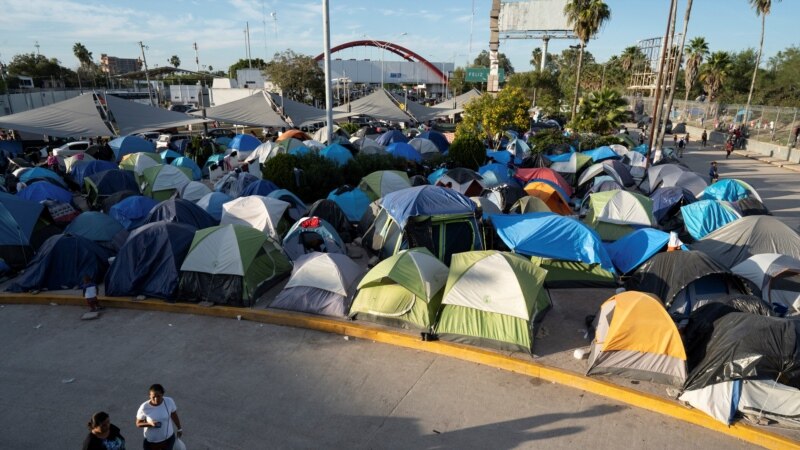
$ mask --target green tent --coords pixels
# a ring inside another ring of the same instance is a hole
[[[164,162],[158,154],[150,152],[138,152],[123,156],[122,160],[119,165],[119,169],[133,171],[137,181],[140,185],[144,181],[143,174],[144,170],[148,168],[164,164]]]
[[[592,287],[617,287],[617,281],[614,274],[602,268],[598,263],[590,264],[582,262],[551,259],[534,256],[532,256],[531,260],[533,264],[547,270],[547,275],[545,279],[545,286],[550,289],[557,288]]]
[[[141,178],[142,194],[158,201],[167,200],[176,192],[192,181],[192,174],[191,169],[183,167],[179,167],[168,165],[159,165],[148,168],[144,170]]]
[[[406,188],[411,187],[411,183],[406,173],[401,171],[387,170],[373,172],[362,178],[358,187],[373,201],[378,199],[389,193]]]
[[[442,291],[448,276],[448,268],[425,248],[415,248],[401,251],[378,264],[367,273],[358,285],[358,292],[351,306],[349,315],[356,318],[404,328],[430,331],[433,325],[441,303]]]
[[[589,207],[584,221],[596,230],[603,241],[615,241],[634,231],[639,228],[656,226],[656,222],[652,213],[653,203],[651,199],[642,195],[617,189],[617,190],[599,192],[591,194],[589,198]]]
[[[252,306],[259,296],[291,272],[292,266],[277,243],[262,232],[251,227],[240,225],[226,225],[197,230],[188,253],[181,267],[180,293],[179,297],[191,301],[208,301],[236,306]]]
[[[504,350],[521,350],[532,353],[535,328],[551,305],[550,297],[543,285],[547,272],[520,255],[492,250],[460,253],[453,255],[450,271],[442,299],[442,308],[436,330],[440,338],[452,341],[479,345]]]

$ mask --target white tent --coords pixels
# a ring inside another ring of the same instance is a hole
[[[750,281],[760,290],[762,298],[768,303],[779,302],[800,310],[800,261],[790,256],[773,253],[766,253],[752,256],[731,268],[732,272]]]
[[[422,155],[437,155],[440,153],[438,148],[431,140],[423,138],[413,138],[407,143],[418,151]]]
[[[239,197],[222,205],[223,210],[220,222],[221,225],[236,224],[249,226],[265,233],[276,240],[280,240],[279,229],[279,224],[285,212],[290,206],[288,202],[264,196],[252,195],[253,196]]]
[[[781,422],[787,422],[797,426],[800,422],[800,390],[771,380],[748,380],[728,381],[709,385],[703,388],[683,392],[679,399],[708,414],[723,423],[730,424],[733,420],[736,412],[761,417],[765,417]]]
[[[201,182],[197,181],[191,181],[183,187],[180,191],[180,198],[196,203],[202,198],[206,195],[212,192],[210,188],[205,184]]]

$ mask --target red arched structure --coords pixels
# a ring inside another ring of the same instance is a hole
[[[406,60],[412,62],[416,61],[421,63],[441,79],[442,83],[446,83],[447,79],[441,70],[421,56],[410,50],[398,45],[386,41],[366,40],[358,40],[345,43],[331,48],[331,53],[350,48],[364,46],[369,46],[384,49],[402,57]],[[316,61],[321,61],[325,54],[319,54],[313,59]]]

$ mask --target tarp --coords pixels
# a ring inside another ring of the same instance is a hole
[[[603,146],[598,148],[581,152],[583,154],[587,156],[591,157],[594,162],[598,162],[609,159],[620,159],[621,157],[614,150],[607,146]]]
[[[383,89],[379,89],[371,94],[341,106],[334,108],[334,120],[342,119],[353,116],[368,116],[375,119],[399,122],[410,122],[414,120],[410,115],[401,109],[389,92]]]
[[[800,259],[800,236],[780,220],[770,216],[748,216],[735,221],[707,235],[701,240],[691,245],[692,249],[706,253],[725,267],[732,267],[754,255],[764,253],[778,253]]]
[[[110,128],[103,120],[98,110],[94,94],[84,94],[79,96],[50,105],[10,115],[0,116],[0,128],[7,128],[35,134],[59,137],[72,137],[76,138],[102,136],[111,136],[115,135]]]
[[[606,244],[606,249],[616,268],[623,274],[630,272],[646,261],[655,254],[664,249],[669,241],[669,234],[661,231],[650,228],[646,228],[637,230],[612,243]]]
[[[210,108],[206,109],[206,117],[211,119],[234,124],[265,127],[269,126],[290,128],[291,126],[283,120],[279,114],[273,110],[272,102],[268,99],[263,91],[259,91],[251,96]],[[193,114],[202,114],[199,112]]]
[[[108,108],[111,112],[121,135],[128,135],[147,131],[181,127],[192,124],[202,123],[206,120],[186,114],[141,104],[106,94],[105,99]]]
[[[409,188],[387,194],[382,201],[382,206],[401,228],[404,228],[409,218],[416,216],[447,215],[473,214],[475,210],[475,204],[467,197],[450,189],[428,185]]]
[[[399,95],[390,94],[399,105],[402,105],[404,110],[414,118],[418,122],[425,122],[433,119],[439,115],[441,115],[441,109],[429,107],[413,101]]]
[[[455,114],[462,113],[466,104],[472,100],[481,96],[481,92],[473,88],[473,89],[455,97],[433,105],[430,107],[441,110],[440,116],[451,116]]]
[[[273,103],[279,110],[282,108],[283,112],[283,116],[288,118],[294,126],[299,127],[316,122],[322,122],[326,121],[326,114],[325,110],[316,108],[309,105],[291,100],[274,93],[268,93]]]

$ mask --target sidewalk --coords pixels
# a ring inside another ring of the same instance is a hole
[[[755,152],[744,150],[735,150],[733,153],[744,157],[766,163],[778,167],[798,172],[800,172],[800,164],[791,162],[786,160],[769,157],[763,155]]]

